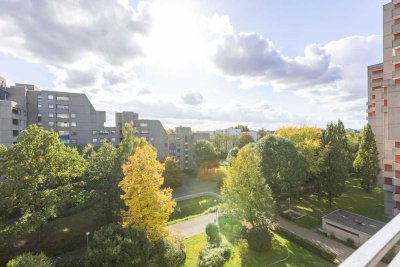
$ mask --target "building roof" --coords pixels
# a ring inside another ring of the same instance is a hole
[[[379,221],[360,215],[343,210],[338,209],[322,217],[342,225],[353,229],[371,236],[380,230],[386,223]]]

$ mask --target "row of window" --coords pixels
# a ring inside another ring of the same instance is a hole
[[[69,109],[69,105],[61,104],[50,104],[49,102],[48,107],[48,109],[54,109],[56,106],[56,109],[63,110],[67,110]],[[41,109],[42,107],[42,103],[39,103],[38,101],[38,108]]]
[[[93,130],[92,133],[92,135],[117,135],[117,131],[115,130],[110,130],[112,131],[106,130],[102,130],[96,131],[98,130]]]
[[[69,101],[69,97],[65,96],[56,96],[56,100],[59,101]],[[47,99],[50,100],[54,100],[55,96],[54,98],[54,95],[47,95]],[[42,100],[43,96],[42,98],[42,95],[38,95],[38,102]]]
[[[101,139],[97,138],[93,138],[92,141],[92,143],[97,143],[101,141],[102,140],[106,140],[111,142],[114,143],[116,142],[116,138],[114,137],[108,139],[106,138],[99,138]]]
[[[56,113],[56,116],[58,118],[64,119],[68,119],[70,118],[74,119],[78,116],[75,114],[60,113]],[[51,112],[49,113],[48,114],[48,118],[54,118],[55,114],[55,113]],[[38,113],[38,118],[41,118],[42,116],[42,114],[40,113]]]
[[[49,121],[48,124],[49,127],[53,127],[56,126],[62,128],[72,127],[76,127],[77,125],[77,123],[75,122],[59,122]],[[37,123],[38,126],[42,126],[44,124],[41,121]]]

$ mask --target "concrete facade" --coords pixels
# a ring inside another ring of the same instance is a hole
[[[385,213],[388,217],[392,217],[400,212],[400,0],[394,0],[383,7],[383,63],[373,65],[368,67],[368,100],[367,105],[368,121],[375,135],[379,152],[381,172],[378,180],[380,185],[382,185],[384,190],[384,199]]]
[[[112,127],[105,127],[106,113],[95,109],[85,94],[42,90],[31,84],[17,84],[7,87],[5,78],[0,77],[0,143],[9,146],[16,142],[18,134],[29,125],[36,124],[47,130],[52,130],[58,133],[60,139],[64,144],[73,146],[91,144],[97,146],[101,145],[101,140],[105,140],[114,145],[118,145],[122,138],[121,128],[127,123],[133,123],[137,136],[145,139],[157,149],[157,156],[159,160],[167,156],[175,157],[180,162],[182,169],[196,169],[194,154],[194,147],[197,140],[204,139],[209,140],[209,133],[193,133],[190,127],[177,127],[174,133],[167,133],[160,120],[140,119],[138,113],[124,111],[115,113],[116,126]]]

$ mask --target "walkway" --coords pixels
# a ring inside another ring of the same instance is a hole
[[[217,217],[216,213],[211,213],[213,214],[208,214],[185,221],[174,224],[170,226],[169,227],[171,231],[185,238],[193,236],[204,232],[207,224],[215,221]]]

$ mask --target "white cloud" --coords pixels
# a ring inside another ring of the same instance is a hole
[[[181,98],[184,104],[195,106],[197,106],[203,104],[205,101],[205,99],[201,93],[197,92],[190,91],[185,93],[181,96]]]

